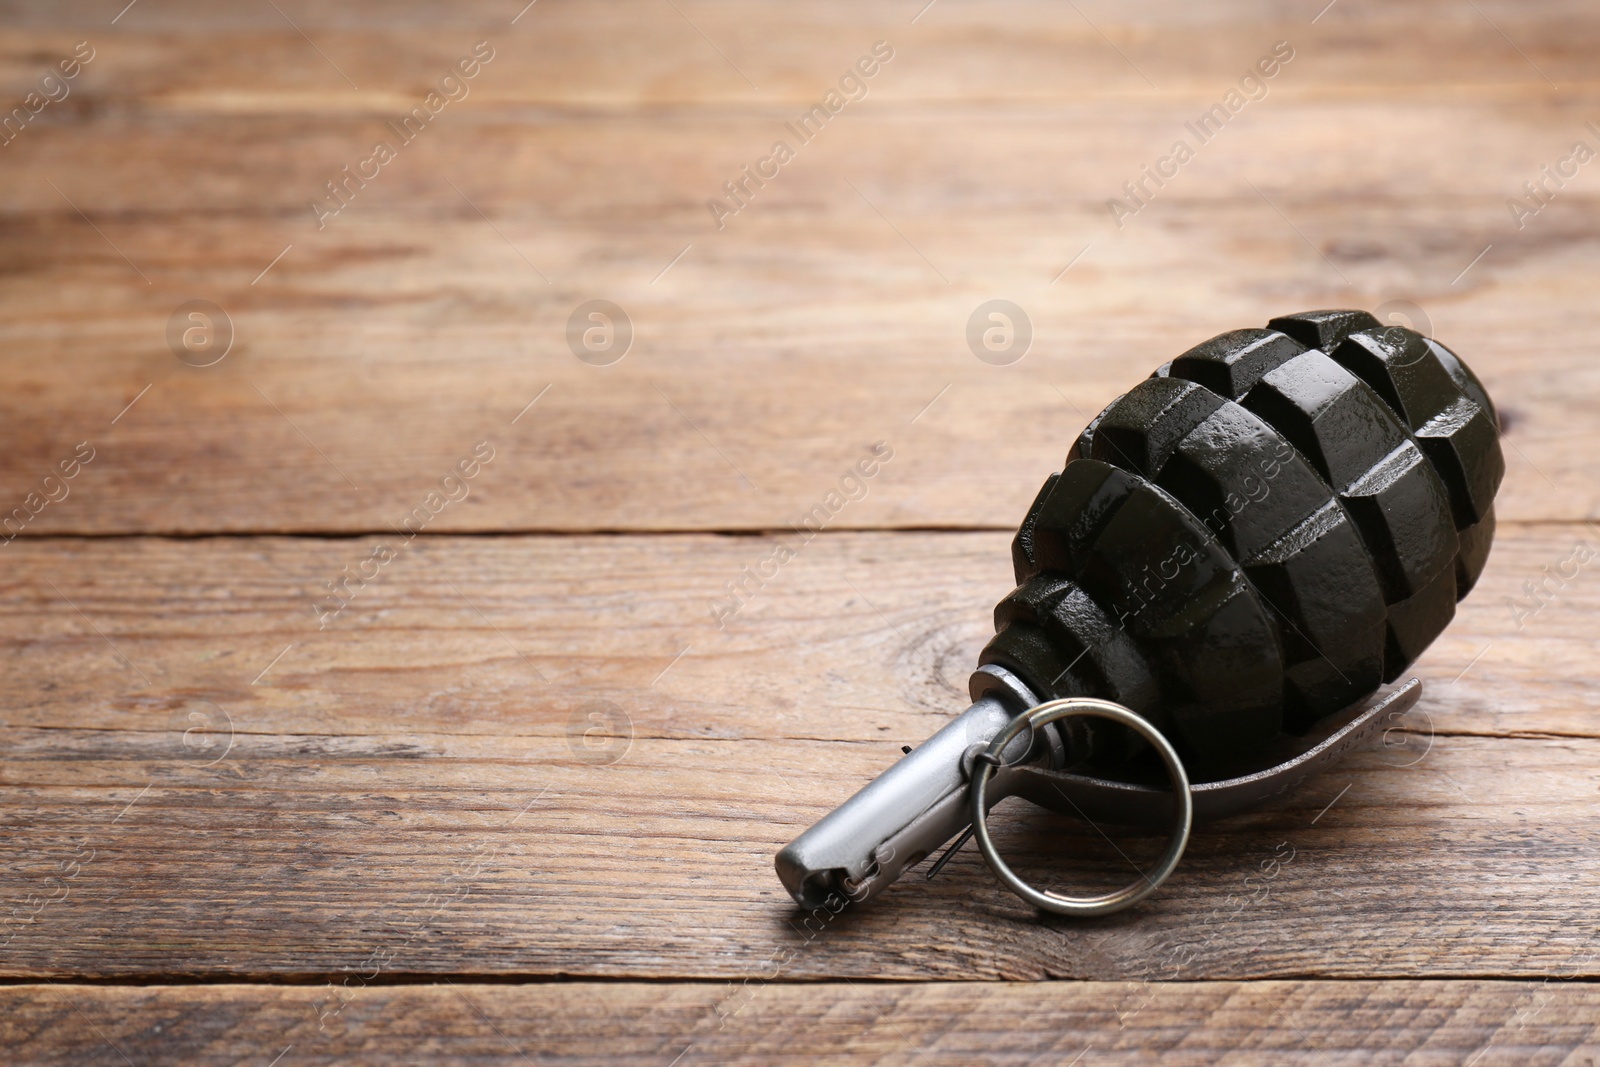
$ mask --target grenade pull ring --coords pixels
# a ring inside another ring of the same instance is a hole
[[[1169,741],[1143,718],[1120,704],[1092,698],[1064,698],[1043,703],[1011,721],[974,760],[970,788],[971,829],[993,873],[1019,896],[1040,909],[1054,913],[1082,917],[1105,915],[1131,906],[1155,891],[1177,868],[1190,838],[1194,808],[1189,781],[1181,760]],[[1169,843],[1151,874],[1140,872],[1140,879],[1118,890],[1094,897],[1075,897],[1037,889],[1016,875],[1004,861],[993,842],[987,824],[987,787],[995,771],[1006,766],[1000,753],[1024,730],[1036,732],[1049,724],[1077,717],[1095,717],[1123,724],[1147,740],[1163,760],[1173,785],[1174,809]]]
[[[1375,700],[1360,702],[1329,717],[1314,734],[1294,739],[1271,757],[1281,763],[1228,779],[1192,781],[1166,735],[1125,706],[1101,699],[1070,697],[1038,703],[1021,682],[1002,669],[986,664],[974,674],[975,705],[785,847],[777,856],[777,874],[801,908],[820,908],[837,896],[859,903],[872,898],[943,845],[949,846],[926,874],[931,880],[973,835],[994,873],[1013,891],[1043,910],[1082,917],[1108,914],[1134,905],[1159,887],[1179,863],[1195,820],[1215,822],[1285,793],[1339,761],[1347,753],[1395,730],[1420,698],[1423,683],[1414,677]],[[1020,796],[1042,807],[1089,822],[1148,828],[1171,827],[1171,839],[1154,872],[1141,875],[1141,881],[1106,897],[1080,898],[1040,892],[1018,878],[997,854],[985,822],[989,808],[1009,796]],[[1076,768],[1061,728],[1071,736],[1084,717],[1104,718],[1126,725],[1149,743],[1166,766],[1174,790],[1107,778]]]

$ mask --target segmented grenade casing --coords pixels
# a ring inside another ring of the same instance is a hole
[[[1146,717],[1177,745],[1192,773],[1244,763],[1282,731],[1301,732],[1321,717],[1360,701],[1402,673],[1445,627],[1486,563],[1494,528],[1493,499],[1504,471],[1495,410],[1480,382],[1452,351],[1410,329],[1383,325],[1364,311],[1315,311],[1273,319],[1267,329],[1234,330],[1189,350],[1107,407],[1080,435],[1062,472],[1049,476],[1016,535],[1012,549],[1018,587],[995,608],[996,634],[981,659],[1018,673],[1041,699],[1088,694],[1115,700]],[[1092,732],[1090,757],[1103,767],[1131,759],[1141,747],[1130,732],[1106,724]]]

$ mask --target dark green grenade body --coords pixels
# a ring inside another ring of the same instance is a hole
[[[1496,412],[1483,386],[1452,351],[1409,329],[1383,325],[1365,311],[1319,311],[1273,319],[1268,328],[1231,331],[1186,352],[1107,407],[1081,434],[1061,472],[1048,478],[1015,536],[1012,553],[1019,586],[996,607],[996,634],[981,658],[1020,675],[1041,699],[1089,694],[1121,702],[1150,720],[1178,747],[1193,775],[1246,765],[1283,731],[1296,733],[1363,699],[1404,672],[1442,630],[1485,566],[1494,530],[1493,498],[1504,472]],[[1142,746],[1130,732],[1106,724],[1094,732],[1092,761],[1105,768],[1136,759]]]

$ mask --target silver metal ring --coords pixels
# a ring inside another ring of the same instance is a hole
[[[1156,728],[1128,708],[1113,702],[1089,698],[1065,698],[1042,703],[1015,719],[991,741],[984,753],[973,762],[970,796],[972,826],[978,845],[994,874],[1020,896],[1040,909],[1056,913],[1084,917],[1108,914],[1128,907],[1152,893],[1176,868],[1188,843],[1194,815],[1189,779],[1174,748]],[[1146,738],[1162,757],[1172,781],[1176,801],[1171,840],[1154,872],[1119,890],[1095,897],[1072,897],[1048,891],[1041,892],[1018,877],[1000,857],[987,828],[986,788],[996,767],[1002,765],[1001,753],[1024,729],[1035,730],[1053,722],[1072,717],[1098,717],[1121,723]]]

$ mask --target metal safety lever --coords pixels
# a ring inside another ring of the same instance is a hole
[[[1420,698],[1421,681],[1414,678],[1372,702],[1362,701],[1323,720],[1315,735],[1281,738],[1265,769],[1221,780],[1191,784],[1171,743],[1137,714],[1112,702],[1075,697],[1039,704],[1024,683],[1002,667],[987,664],[973,674],[971,707],[779,852],[775,863],[781,880],[799,906],[811,909],[842,898],[857,902],[870,899],[953,838],[975,835],[992,869],[1012,890],[1044,910],[1077,915],[1105,914],[1131,905],[1151,893],[1174,870],[1186,846],[1192,821],[1224,818],[1289,790],[1378,733],[1392,728]],[[1148,827],[1171,826],[1171,841],[1154,869],[1124,890],[1086,899],[1037,890],[1012,874],[988,838],[986,811],[1008,796],[1021,796],[1041,806],[1091,821]],[[1091,716],[1115,720],[1144,736],[1162,757],[1176,791],[1073,772],[1087,750],[1078,718]]]

